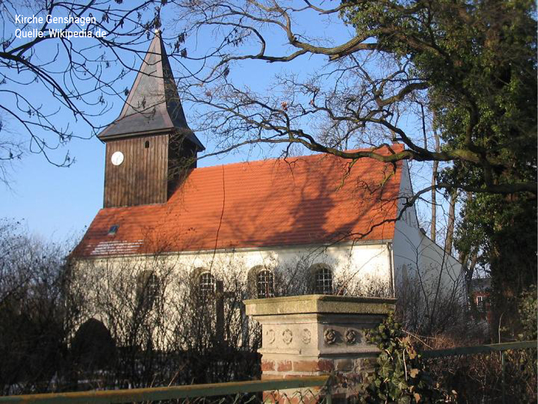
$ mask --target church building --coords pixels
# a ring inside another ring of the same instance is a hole
[[[406,162],[387,164],[371,159],[361,159],[352,164],[346,160],[325,154],[238,163],[207,167],[197,167],[197,156],[206,148],[188,125],[161,36],[156,34],[151,44],[119,117],[97,136],[106,146],[104,193],[103,207],[98,213],[71,257],[79,267],[105,265],[120,268],[124,262],[151,263],[158,259],[174,267],[173,271],[187,275],[195,286],[206,294],[225,287],[231,273],[248,287],[250,299],[300,293],[362,295],[398,298],[405,284],[420,279],[426,290],[460,281],[462,266],[420,230],[414,206],[405,206],[412,193],[411,181]],[[395,144],[379,152],[392,153],[403,150],[403,145]]]

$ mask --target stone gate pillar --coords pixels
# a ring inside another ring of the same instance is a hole
[[[259,322],[262,327],[262,346],[259,351],[262,355],[262,379],[275,379],[319,375],[333,372],[355,379],[371,369],[371,359],[376,357],[379,351],[376,347],[367,343],[365,339],[365,331],[378,325],[390,310],[394,310],[396,299],[334,296],[330,295],[304,295],[300,296],[245,300],[246,314]]]

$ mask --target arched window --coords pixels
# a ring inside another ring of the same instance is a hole
[[[274,276],[272,271],[265,269],[263,269],[256,273],[256,289],[258,298],[263,298],[274,297]]]
[[[333,278],[331,269],[325,266],[318,266],[314,271],[314,293],[319,294],[333,294]]]
[[[215,290],[216,283],[215,278],[212,274],[208,272],[203,272],[205,273],[200,274],[198,279],[198,283],[199,291],[202,297],[206,297],[214,294]]]
[[[136,295],[137,301],[141,309],[146,310],[151,310],[158,296],[159,292],[159,282],[157,277],[153,271],[143,271],[137,276]]]

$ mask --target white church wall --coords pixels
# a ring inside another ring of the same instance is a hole
[[[156,311],[151,318],[142,318],[150,322],[147,329],[153,329],[153,341],[163,347],[178,343],[187,348],[188,341],[177,341],[177,337],[187,335],[197,328],[193,323],[215,308],[216,301],[211,296],[193,304],[193,289],[200,289],[199,276],[207,271],[223,284],[223,291],[228,297],[224,299],[223,311],[229,338],[241,339],[240,346],[244,346],[253,333],[245,335],[245,325],[240,303],[243,299],[256,297],[256,287],[248,273],[262,267],[273,272],[275,283],[275,296],[312,293],[313,268],[323,265],[331,269],[333,276],[333,294],[392,296],[391,252],[386,243],[342,244],[331,246],[318,246],[218,251],[188,252],[154,255],[88,259],[75,262],[78,282],[84,300],[80,323],[92,318],[102,321],[108,329],[128,330],[132,328],[132,318],[139,316],[137,303],[139,275],[149,273],[154,274],[160,286],[159,304],[155,306]],[[208,314],[204,321],[215,322],[217,317]],[[162,316],[166,324],[157,327],[159,320],[156,316]],[[125,334],[120,340],[130,340]],[[195,310],[194,306],[200,303],[201,307]],[[218,329],[215,324],[211,329]]]
[[[295,277],[302,282],[311,275],[311,267],[322,264],[330,268],[333,274],[335,288],[334,292],[346,294],[358,294],[366,288],[371,288],[372,284],[385,285],[390,288],[392,276],[391,269],[391,255],[386,243],[382,242],[370,243],[361,243],[343,243],[331,246],[311,246],[224,250],[173,253],[124,257],[97,258],[80,261],[78,265],[96,267],[108,267],[125,271],[127,261],[131,263],[126,267],[135,268],[139,271],[148,270],[154,266],[166,266],[174,271],[192,275],[209,272],[226,284],[232,272],[240,272],[232,277],[247,282],[249,271],[261,267],[275,272],[275,275],[289,282]]]
[[[458,261],[430,239],[420,230],[416,213],[415,206],[406,207],[401,220],[396,222],[393,246],[396,298],[405,293],[406,285],[413,284],[422,295],[422,299],[433,300],[435,296],[445,298],[452,298],[456,295],[457,299],[461,299],[463,282],[461,265]],[[399,209],[403,209],[407,198],[411,197],[413,193],[409,172],[405,163],[402,175]],[[421,301],[425,306],[428,303]]]
[[[396,225],[394,244],[394,260],[397,291],[405,279],[414,279],[421,282],[423,286],[433,293],[439,286],[444,290],[448,290],[460,286],[461,280],[461,265],[455,258],[450,255],[445,253],[443,249],[436,244],[426,236],[418,229],[408,226],[405,222],[401,222]]]

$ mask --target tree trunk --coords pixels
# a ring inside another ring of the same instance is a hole
[[[448,220],[447,226],[447,230],[445,242],[445,253],[450,254],[452,250],[453,237],[454,233],[455,221],[455,207],[457,199],[457,191],[453,190],[450,195],[450,202]]]
[[[432,187],[431,196],[432,211],[431,220],[431,229],[430,227],[431,235],[431,239],[436,243],[436,233],[437,211],[437,206],[436,189]],[[432,178],[431,185],[435,186],[437,181],[438,173],[439,162],[434,160],[432,171]],[[436,152],[440,152],[440,142],[439,135],[435,131],[433,132],[435,143],[435,148]]]

